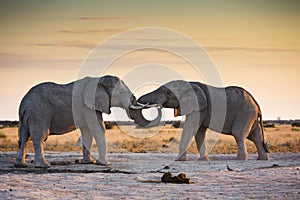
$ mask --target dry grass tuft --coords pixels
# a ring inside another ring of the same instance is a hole
[[[8,136],[4,133],[0,132],[0,139],[6,139],[7,137]]]

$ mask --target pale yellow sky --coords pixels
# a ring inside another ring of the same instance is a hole
[[[17,119],[18,106],[25,93],[34,85],[41,82],[52,81],[63,83],[71,82],[76,79],[80,65],[94,47],[108,38],[120,32],[143,27],[159,27],[172,29],[182,33],[192,38],[205,48],[217,66],[223,81],[224,85],[239,85],[250,91],[260,104],[264,115],[264,119],[275,119],[279,117],[285,119],[300,118],[300,94],[298,93],[300,68],[300,5],[299,1],[241,1],[235,0],[221,1],[104,1],[19,1],[0,1],[0,83],[1,87],[0,100],[0,120],[11,119]],[[183,61],[165,53],[160,55],[154,53],[136,52],[123,58],[123,63],[130,56],[135,65],[154,62],[166,64],[193,80],[197,79],[194,72]],[[127,71],[126,65],[115,66],[115,71],[109,72],[117,75]]]

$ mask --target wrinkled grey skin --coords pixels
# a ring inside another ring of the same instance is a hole
[[[25,161],[26,149],[30,137],[33,143],[35,154],[34,159],[35,163],[35,167],[46,168],[51,165],[44,158],[43,144],[49,135],[61,135],[79,128],[82,134],[83,148],[83,156],[82,163],[93,163],[90,151],[93,137],[95,138],[99,153],[99,158],[96,163],[102,165],[107,165],[108,163],[106,156],[106,141],[104,136],[105,132],[105,127],[103,122],[102,113],[110,114],[110,107],[119,107],[124,108],[131,119],[136,115],[137,110],[131,108],[131,106],[136,105],[136,100],[134,96],[122,80],[113,76],[106,76],[99,78],[92,78],[88,77],[68,84],[62,85],[49,82],[40,84],[32,88],[23,98],[19,110],[19,130],[18,134],[19,138],[18,146],[18,150],[15,167],[26,167]],[[150,123],[141,116],[136,121],[145,126]]]
[[[205,140],[206,132],[207,128],[224,134],[233,135],[237,143],[238,149],[237,159],[247,160],[248,156],[245,144],[245,138],[253,141],[258,151],[258,160],[268,160],[268,151],[265,143],[262,122],[262,114],[259,106],[251,94],[242,88],[233,86],[224,88],[218,88],[197,82],[188,82],[179,80],[170,82],[160,87],[154,91],[139,97],[138,102],[143,103],[158,104],[166,108],[174,108],[174,116],[186,115],[186,119],[183,126],[183,130],[179,147],[179,154],[177,160],[187,161],[186,150],[192,137],[196,139],[197,148],[200,154],[200,159],[208,160],[208,156],[206,151]]]

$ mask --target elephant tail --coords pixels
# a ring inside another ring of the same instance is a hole
[[[270,153],[268,149],[268,146],[266,142],[265,141],[264,128],[263,126],[262,113],[260,109],[259,110],[258,116],[261,129],[262,133],[262,143],[264,148],[267,153]]]
[[[28,115],[27,115],[25,110],[21,110],[19,113],[19,125],[18,130],[19,144],[20,146],[20,141],[27,137],[29,137],[30,134],[29,133],[28,119]]]
[[[253,96],[247,91],[246,91],[248,94],[252,99],[258,108],[259,112],[258,113],[258,118],[262,133],[262,144],[266,152],[269,153],[268,146],[266,142],[265,141],[264,130],[262,117],[262,113],[259,105]]]
[[[26,109],[22,108],[24,109],[20,108],[19,113],[19,129],[20,127],[22,128],[26,128],[24,129],[29,130],[28,122],[29,120],[29,116],[27,112],[26,113]]]

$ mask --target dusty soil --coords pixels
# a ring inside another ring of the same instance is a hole
[[[110,167],[92,165],[75,164],[76,160],[81,159],[81,153],[77,152],[66,153],[48,152],[46,158],[53,165],[48,169],[33,169],[33,153],[27,156],[28,167],[20,169],[14,168],[15,152],[0,153],[0,199],[178,199],[249,199],[299,199],[300,193],[300,154],[286,154],[280,153],[270,154],[270,161],[256,161],[256,154],[251,154],[248,161],[240,161],[234,160],[236,155],[232,154],[226,155],[222,154],[210,155],[210,161],[198,161],[196,155],[190,154],[190,161],[184,162],[173,162],[177,154],[155,153],[122,153],[109,154]],[[159,181],[164,172],[171,172],[175,175],[182,172],[186,173],[187,177],[191,179],[192,184],[167,184]]]

